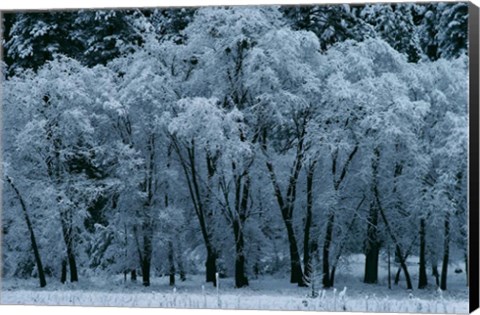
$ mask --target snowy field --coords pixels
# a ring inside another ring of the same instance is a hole
[[[251,280],[249,288],[235,289],[232,278],[222,279],[218,290],[210,285],[202,285],[203,275],[189,276],[186,282],[177,282],[175,289],[169,286],[167,277],[153,279],[152,285],[146,288],[141,285],[141,280],[136,283],[124,282],[120,276],[114,280],[98,279],[94,281],[82,279],[79,283],[62,285],[52,278],[46,289],[37,288],[37,283],[32,281],[6,280],[2,283],[3,288],[0,300],[2,304],[66,305],[178,308],[208,308],[324,311],[412,312],[417,313],[468,313],[468,291],[464,281],[465,273],[453,274],[448,292],[437,292],[433,286],[426,290],[414,290],[410,292],[405,289],[403,282],[389,290],[386,286],[386,278],[382,277],[379,285],[368,285],[361,283],[360,258],[357,263],[353,262],[338,275],[337,289],[329,290],[320,290],[318,298],[311,298],[311,288],[299,288],[285,280],[275,277],[264,277]],[[381,276],[386,274],[386,270],[380,269]],[[416,280],[416,275],[412,267],[413,280]]]

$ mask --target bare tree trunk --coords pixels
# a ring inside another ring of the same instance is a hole
[[[144,236],[143,257],[141,265],[142,273],[142,282],[144,286],[150,286],[150,276],[151,262],[152,248],[152,244],[150,235],[146,235]]]
[[[147,287],[150,286],[150,263],[148,260],[144,260],[142,263],[141,269],[142,271],[142,284]]]
[[[62,259],[61,266],[61,279],[60,279],[62,284],[64,284],[66,282],[67,276],[67,261],[66,259]]]
[[[211,242],[211,238],[205,217],[206,215],[205,207],[198,183],[195,156],[195,146],[194,141],[189,145],[184,145],[187,152],[187,157],[185,157],[178,141],[173,135],[171,138],[173,147],[179,158],[185,177],[188,189],[195,212],[199,222],[200,228],[206,249],[207,253],[207,258],[205,263],[206,271],[206,282],[212,282],[215,287],[216,285],[216,271],[217,273],[216,264],[217,254]]]
[[[380,196],[377,185],[374,185],[374,192],[373,190],[374,195],[380,214],[385,225],[387,231],[394,243],[396,247],[396,253],[400,259],[400,265],[404,272],[406,279],[407,285],[407,289],[413,289],[410,276],[408,270],[406,263],[406,259],[407,255],[404,256],[399,242],[387,219],[386,215],[382,206]],[[374,153],[380,158],[380,152],[378,148],[376,148]]]
[[[40,287],[45,287],[47,283],[46,282],[45,275],[38,247],[30,218],[27,211],[26,205],[19,191],[9,176],[6,176],[6,179],[14,191],[21,205],[27,226],[30,236],[31,246],[33,251],[36,264],[39,277]]]
[[[323,271],[322,281],[323,287],[328,288],[332,286],[332,283],[330,277],[330,268],[329,263],[330,249],[330,245],[332,240],[333,234],[333,229],[335,217],[332,209],[330,213],[328,217],[326,232],[323,249],[323,257],[322,261]]]
[[[73,238],[71,217],[70,210],[67,210],[60,213],[60,217],[61,221],[63,237],[65,243],[67,256],[67,260],[69,265],[70,275],[70,282],[74,282],[78,281],[78,276],[75,255],[73,245]]]
[[[400,280],[401,270],[402,270],[401,267],[398,267],[395,277],[394,282],[395,285],[399,285],[398,284]]]
[[[408,268],[406,264],[406,260],[408,256],[409,255],[402,256],[401,249],[399,245],[395,245],[395,257],[397,257],[400,264],[400,266],[397,271],[394,282],[395,285],[398,285],[400,278],[401,271],[403,270],[406,278],[407,286],[408,290],[413,288],[408,270]],[[393,242],[396,244],[396,241]]]
[[[325,237],[323,249],[323,270],[322,283],[325,288],[333,287],[333,282],[331,276],[335,274],[335,272],[330,273],[330,249],[331,243],[333,239],[333,233],[335,217],[334,209],[331,209],[327,221],[326,235]],[[342,183],[345,178],[350,164],[354,157],[358,151],[358,144],[356,144],[350,153],[341,170],[339,175],[337,177],[337,162],[339,152],[337,148],[332,154],[332,171],[333,185],[334,189],[337,194],[340,192],[340,188]]]
[[[144,286],[150,286],[151,259],[152,255],[152,247],[153,231],[151,210],[153,206],[153,202],[155,181],[155,165],[156,141],[155,134],[151,133],[149,136],[148,141],[146,146],[148,154],[148,158],[145,165],[146,171],[146,178],[144,184],[144,191],[146,194],[146,199],[143,208],[146,213],[143,216],[142,232],[143,230],[143,251],[141,264],[142,274],[142,281]]]
[[[370,207],[369,215],[367,219],[367,227],[366,252],[364,283],[368,283],[372,284],[378,282],[378,270],[379,248],[377,233],[378,219],[378,206],[375,200],[371,202]],[[372,169],[372,190],[374,193],[378,191],[378,168],[380,156],[379,148],[378,147],[374,149],[374,156],[371,163]]]
[[[446,290],[447,288],[447,279],[448,269],[450,248],[450,214],[448,211],[445,216],[444,227],[444,248],[442,266],[441,276],[440,283],[440,289],[442,290]]]
[[[168,244],[169,248],[168,261],[169,259],[169,282],[171,286],[175,285],[175,275],[176,271],[175,266],[175,260],[178,266],[180,278],[182,282],[186,280],[185,270],[184,270],[182,258],[182,252],[180,242],[176,241],[176,249],[174,250],[173,243],[171,239]],[[170,184],[167,179],[166,183],[164,199],[164,204],[165,208],[169,208],[169,194]],[[167,154],[167,161],[166,166],[168,170],[170,170],[171,162],[172,144],[170,143],[168,147]],[[176,236],[177,236],[180,230],[175,230]],[[183,230],[183,227],[179,228]]]
[[[330,277],[330,283],[331,287],[333,287],[335,282],[335,275],[336,269],[336,265],[334,265],[331,270]]]
[[[179,263],[179,267],[180,271],[179,270],[180,275],[180,279],[182,282],[187,280],[185,271],[183,267],[183,264]]]
[[[378,213],[378,209],[376,204],[372,203],[370,206],[370,211],[369,216],[367,220],[367,230],[366,253],[365,268],[364,279],[364,283],[368,283],[373,284],[378,282],[378,271],[379,249],[379,245],[377,237]]]
[[[379,196],[378,195],[378,190],[375,190],[375,194],[379,208],[379,211],[384,222],[388,233],[389,233],[396,247],[396,254],[400,259],[400,263],[401,267],[404,272],[407,284],[407,289],[413,289],[410,276],[408,270],[408,268],[406,264],[406,259],[407,255],[404,256],[396,236],[395,235],[388,221],[381,205]]]
[[[410,275],[408,271],[408,268],[406,264],[406,259],[404,259],[402,258],[400,262],[401,267],[404,272],[406,280],[407,285],[407,289],[413,289],[413,288]],[[401,249],[399,245],[397,245],[396,248],[396,250],[399,254],[402,257]]]
[[[279,207],[286,227],[289,244],[291,265],[291,283],[296,283],[300,286],[306,286],[302,269],[300,258],[293,226],[293,213],[296,199],[297,185],[298,180],[304,161],[305,148],[304,146],[307,118],[308,114],[303,119],[302,125],[297,125],[298,134],[296,136],[297,140],[295,158],[290,171],[286,193],[284,196],[282,193],[274,171],[273,164],[268,160],[266,164],[271,180]]]
[[[137,278],[137,276],[136,269],[132,269],[130,274],[130,278],[132,282],[136,282]]]
[[[145,222],[142,224],[143,242],[141,245],[138,239],[137,230],[136,226],[134,226],[134,231],[135,239],[139,261],[142,278],[142,284],[145,286],[150,286],[150,271],[151,267],[152,245],[152,228],[149,222]],[[136,271],[132,269],[132,281],[136,280]]]
[[[310,260],[311,260],[312,245],[310,239],[310,232],[312,224],[313,212],[312,210],[313,206],[313,179],[316,162],[316,160],[309,165],[307,172],[307,180],[306,178],[307,186],[307,198],[306,213],[304,235],[304,277],[307,283],[308,281],[309,283],[311,270],[312,268]]]
[[[356,221],[357,217],[357,213],[366,198],[365,194],[355,209],[355,212],[353,217],[348,226],[346,233],[344,233],[343,237],[340,243],[340,245],[334,260],[331,268],[332,268],[330,275],[330,283],[333,288],[335,281],[335,275],[336,269],[344,248],[350,236],[350,233]]]
[[[296,239],[292,223],[293,217],[293,209],[295,201],[296,189],[296,184],[301,167],[301,155],[297,153],[297,158],[294,164],[292,175],[290,177],[287,193],[286,203],[281,192],[280,187],[276,179],[276,178],[272,163],[266,162],[268,171],[269,171],[276,198],[281,211],[283,220],[286,227],[289,245],[291,268],[291,274],[290,283],[296,283],[300,286],[305,286],[304,278]]]
[[[428,284],[426,268],[425,249],[426,249],[425,230],[425,220],[423,217],[420,221],[420,232],[419,230],[420,238],[420,244],[419,265],[419,279],[418,288],[420,289],[424,289],[427,285]]]
[[[410,256],[412,248],[416,241],[416,238],[414,238],[414,239],[405,253],[403,258],[398,256],[398,252],[396,250],[395,253],[395,261],[399,263],[400,263],[402,259],[407,262],[407,258]],[[402,266],[399,266],[395,277],[395,285],[398,285],[399,282],[402,269]]]
[[[300,257],[295,236],[293,227],[290,221],[285,221],[288,236],[291,261],[291,276],[290,283],[296,283],[300,286],[305,286],[303,273],[301,265]]]
[[[73,282],[77,282],[78,280],[78,273],[77,269],[75,256],[73,252],[73,248],[70,246],[68,246],[67,249],[67,253],[70,270],[70,281]]]
[[[244,180],[242,186],[242,176],[236,178],[237,186],[236,185],[235,202],[236,216],[232,223],[234,232],[236,253],[235,262],[235,286],[238,288],[248,286],[249,282],[245,270],[245,254],[244,235],[243,228],[247,217],[248,201],[250,194],[250,186],[251,182],[247,170],[243,176]]]
[[[176,256],[177,265],[179,270],[179,275],[181,282],[186,281],[186,273],[184,267],[182,253],[181,248],[179,248],[178,251],[179,252]]]
[[[170,286],[174,286],[175,284],[175,271],[174,258],[173,245],[171,241],[169,241],[168,246],[168,252],[169,270],[169,284]]]
[[[216,287],[216,271],[217,273],[216,264],[217,255],[211,250],[207,249],[207,259],[205,264],[206,268],[206,282],[212,282]]]
[[[244,238],[243,233],[240,222],[236,219],[233,223],[233,227],[235,240],[235,247],[236,251],[235,262],[235,287],[240,288],[249,285],[248,279],[245,274],[245,267],[244,244]]]
[[[437,288],[438,287],[440,286],[439,274],[438,269],[436,262],[434,263],[432,263],[432,274],[435,278]]]
[[[367,283],[374,284],[378,282],[378,267],[379,253],[379,249],[377,245],[372,245],[372,247],[367,250],[366,260],[365,267],[364,283]]]
[[[210,199],[210,187],[212,178],[215,174],[216,170],[216,164],[214,158],[207,152],[206,156],[207,172],[207,184],[206,195],[203,202],[198,202],[202,209],[204,220],[205,231],[209,243],[211,253],[207,266],[207,282],[213,282],[213,285],[216,286],[217,277],[216,276],[217,270],[216,261],[218,257],[218,254],[214,248],[211,235],[213,235],[214,231],[214,225],[208,223],[211,223],[213,218],[213,212],[211,208]],[[196,170],[194,149],[193,148],[189,151],[190,163],[192,169],[192,173],[193,183],[199,201],[201,197],[199,190],[199,185],[197,181],[197,176],[198,172]]]
[[[391,289],[391,259],[390,246],[389,244],[387,251],[388,249],[388,263],[387,261],[388,265],[388,288]]]

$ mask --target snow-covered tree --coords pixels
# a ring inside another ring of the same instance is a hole
[[[414,22],[414,5],[410,4],[394,4],[390,5],[382,4],[377,4],[373,5],[367,5],[361,12],[362,18],[368,23],[373,26],[378,36],[391,45],[395,50],[408,55],[409,61],[415,62],[419,60],[420,56],[420,52],[418,36]]]
[[[81,254],[78,248],[84,228],[83,222],[89,215],[88,210],[109,185],[106,181],[102,162],[106,155],[104,144],[96,135],[97,129],[104,128],[105,118],[99,112],[98,96],[100,92],[94,82],[96,78],[100,80],[97,70],[88,70],[73,60],[61,57],[43,66],[35,76],[32,71],[9,81],[10,91],[6,96],[6,107],[11,108],[20,108],[24,118],[15,120],[24,124],[13,128],[21,128],[11,144],[11,153],[6,155],[6,161],[10,164],[11,175],[26,183],[32,183],[28,193],[34,198],[38,198],[35,205],[36,211],[45,211],[44,218],[51,216],[56,223],[48,226],[47,238],[60,231],[64,242],[65,258],[70,267],[70,281],[78,281],[77,256]],[[6,125],[16,122],[9,118]]]
[[[350,39],[358,41],[374,36],[374,30],[372,26],[360,16],[361,7],[351,6],[346,3],[341,5],[308,5],[283,7],[282,10],[289,19],[295,29],[306,30],[311,31],[317,35],[319,39],[321,49],[326,50],[334,44],[340,42]]]
[[[418,24],[417,31],[420,44],[424,53],[432,60],[436,60],[440,58],[445,58],[447,59],[456,58],[467,52],[468,48],[467,42],[468,18],[468,3],[459,2],[457,3],[443,3],[424,5],[426,6],[417,5],[418,11],[420,11],[422,17]]]

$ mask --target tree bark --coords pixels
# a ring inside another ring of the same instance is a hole
[[[148,159],[145,166],[146,170],[146,177],[144,185],[144,191],[146,194],[146,199],[143,207],[144,211],[142,228],[143,234],[143,252],[141,265],[142,271],[142,281],[144,286],[150,286],[151,259],[152,255],[152,247],[153,231],[151,210],[153,206],[153,200],[155,181],[155,165],[156,141],[155,134],[151,133],[146,146],[148,154]]]
[[[399,257],[397,251],[395,251],[395,262],[400,263],[402,259],[405,261],[407,260],[411,253],[411,251],[416,241],[416,238],[414,238],[409,247],[405,253],[403,258]],[[395,277],[395,285],[398,285],[399,282],[402,269],[402,266],[399,266]]]
[[[169,270],[169,284],[170,286],[174,286],[175,284],[175,271],[174,258],[173,245],[171,241],[169,241],[168,246],[168,252]]]
[[[141,270],[142,268],[142,284],[147,287],[150,286],[150,263],[148,260],[144,260],[142,263]]]
[[[136,269],[132,269],[130,274],[130,278],[132,282],[136,282],[137,278],[137,276]]]
[[[247,216],[248,203],[248,199],[250,195],[250,187],[251,181],[247,171],[245,171],[244,176],[237,178],[237,189],[235,206],[238,219],[233,220],[234,235],[236,242],[235,276],[236,286],[238,288],[250,285],[249,284],[248,279],[246,275],[245,268],[244,236],[243,229]],[[243,185],[242,184],[242,177],[244,178]],[[243,192],[240,194],[240,189]]]
[[[67,255],[69,264],[70,274],[70,281],[73,282],[77,282],[78,280],[78,273],[77,269],[75,256],[73,252],[73,250],[70,245],[68,248],[67,246]]]
[[[388,288],[391,289],[391,259],[390,246],[388,246],[388,258],[387,258],[388,260],[387,265],[388,263],[387,269],[388,267]]]
[[[184,268],[182,254],[181,255],[181,250],[179,249],[180,254],[179,252],[176,256],[176,259],[179,271],[179,275],[181,282],[186,281],[186,273]]]
[[[350,235],[350,233],[356,221],[357,217],[357,213],[366,198],[365,194],[355,209],[354,215],[348,226],[346,233],[344,233],[343,237],[340,243],[340,245],[331,268],[332,268],[330,275],[330,283],[333,288],[335,281],[335,275],[336,269],[344,248]]]
[[[391,231],[390,233],[391,237],[394,238],[395,250],[395,257],[398,258],[398,262],[400,263],[400,266],[397,271],[394,284],[398,285],[400,277],[401,272],[403,269],[405,276],[406,280],[408,289],[413,289],[410,276],[408,270],[408,268],[406,264],[406,260],[408,256],[408,253],[403,256],[401,249],[393,235]],[[389,229],[389,225],[386,224],[388,229]],[[382,209],[381,211],[381,215],[383,213]]]
[[[379,245],[377,237],[378,213],[378,209],[376,204],[372,203],[370,206],[369,216],[367,220],[367,230],[366,253],[365,269],[364,278],[364,283],[374,284],[378,282],[378,271],[379,249]]]
[[[293,227],[290,221],[285,221],[288,236],[289,244],[289,248],[291,260],[291,274],[290,283],[296,283],[300,286],[305,286],[303,273],[301,265],[300,257],[295,236]]]
[[[432,274],[434,277],[436,282],[436,286],[439,287],[440,285],[439,275],[438,268],[436,262],[434,263],[432,263]]]
[[[378,270],[379,248],[377,233],[378,221],[378,205],[375,200],[371,202],[370,207],[369,215],[367,219],[367,228],[366,251],[365,269],[364,278],[364,283],[368,283],[373,284],[378,282]],[[380,156],[380,151],[377,146],[374,150],[374,156],[371,163],[372,167],[372,189],[373,193],[378,192],[378,168]]]
[[[69,265],[70,275],[70,282],[74,282],[78,281],[78,275],[76,263],[75,255],[73,247],[73,239],[71,223],[68,214],[65,212],[61,212],[60,215],[64,242],[66,247],[67,259]]]
[[[290,172],[286,193],[284,196],[282,193],[273,168],[273,164],[267,160],[266,164],[271,180],[276,198],[286,227],[289,243],[291,266],[291,283],[296,283],[300,286],[306,286],[303,273],[298,249],[293,227],[293,213],[296,199],[297,185],[298,180],[304,161],[305,148],[304,145],[306,131],[307,115],[295,122],[297,125],[297,132],[296,136],[297,143],[295,149],[295,157]]]
[[[269,162],[266,163],[271,179],[278,205],[279,205],[284,223],[286,227],[289,245],[291,268],[291,274],[290,283],[296,283],[300,286],[305,286],[304,278],[296,239],[292,223],[293,217],[293,210],[296,193],[296,184],[301,167],[301,155],[297,153],[297,158],[294,164],[292,175],[290,176],[289,185],[287,191],[287,198],[285,202],[274,172],[273,165]]]
[[[66,281],[67,277],[67,261],[66,259],[62,259],[61,268],[61,278],[60,280],[63,285]]]
[[[181,245],[177,241],[176,246],[176,251],[174,248],[172,240],[170,240],[168,244],[169,248],[169,252],[168,257],[170,267],[169,268],[169,282],[170,286],[175,285],[175,275],[176,271],[175,266],[175,261],[177,261],[179,271],[180,279],[183,283],[186,279],[185,271],[183,266]],[[169,208],[169,194],[168,196],[170,185],[168,181],[166,181],[165,193],[164,200],[164,204],[165,208]],[[166,165],[168,170],[170,170],[170,164],[172,148],[172,144],[169,144],[167,152],[167,161]],[[175,232],[177,234],[180,232],[176,229]]]
[[[375,284],[378,282],[378,267],[379,253],[379,249],[378,245],[374,244],[376,245],[371,245],[372,247],[367,250],[364,279],[364,283]]]
[[[331,209],[328,218],[326,232],[325,240],[324,240],[322,265],[323,269],[322,283],[324,288],[328,288],[332,286],[332,282],[330,276],[329,255],[330,257],[330,245],[332,240],[333,234],[333,228],[334,224],[335,216]]]
[[[215,224],[211,224],[213,219],[213,213],[210,198],[210,190],[212,179],[216,172],[215,159],[207,151],[206,156],[207,172],[206,191],[203,201],[201,195],[197,177],[198,173],[196,169],[195,160],[195,153],[193,145],[192,148],[189,152],[193,183],[199,205],[203,214],[203,223],[205,230],[205,234],[211,251],[210,258],[207,268],[211,270],[207,270],[208,278],[207,282],[212,282],[215,287],[217,286],[217,279],[216,275],[218,271],[216,265],[216,261],[219,255],[216,251],[212,242],[212,236],[214,233]]]
[[[333,265],[331,270],[330,277],[330,283],[331,287],[333,287],[335,282],[335,281],[336,265]]]
[[[205,265],[206,267],[206,282],[212,282],[215,287],[216,285],[216,271],[217,273],[216,264],[217,255],[210,249],[207,249],[207,257]]]
[[[310,282],[310,275],[312,271],[313,266],[311,265],[311,261],[312,245],[310,239],[310,232],[312,224],[313,212],[312,210],[313,206],[313,179],[316,161],[314,161],[309,167],[307,171],[307,180],[306,178],[307,186],[307,197],[306,214],[304,234],[304,276],[306,283]]]
[[[151,264],[152,246],[152,242],[149,229],[151,228],[148,224],[144,224],[143,229],[142,228],[144,234],[143,239],[143,247],[141,250],[139,246],[139,249],[140,264],[142,275],[142,284],[147,287],[150,286],[150,274]],[[137,247],[139,245],[137,242]]]
[[[195,153],[195,144],[193,140],[190,145],[184,145],[187,152],[187,157],[184,157],[178,140],[173,136],[171,136],[173,147],[179,158],[185,177],[187,184],[187,186],[191,199],[196,215],[199,221],[200,228],[206,249],[207,253],[207,258],[205,263],[206,269],[206,282],[212,282],[215,287],[216,285],[216,279],[215,275],[217,271],[216,264],[217,255],[211,243],[210,235],[206,220],[205,219],[206,213],[197,179],[198,175],[196,170]]]
[[[375,192],[374,192],[380,214],[388,232],[396,247],[395,252],[396,250],[396,254],[400,259],[400,263],[401,267],[404,272],[407,284],[407,289],[413,289],[410,276],[408,270],[408,268],[406,264],[406,259],[407,255],[404,256],[396,236],[395,235],[387,219],[383,209],[381,205],[378,189],[375,189]]]
[[[183,267],[183,264],[179,264],[179,266],[180,272],[179,270],[180,279],[182,282],[187,280],[185,271]]]
[[[244,238],[243,233],[240,222],[236,219],[233,223],[233,228],[234,232],[236,253],[235,262],[235,287],[240,288],[249,285],[248,279],[245,275],[245,267],[244,244]]]
[[[399,285],[398,284],[400,280],[401,270],[402,270],[401,267],[398,267],[395,277],[394,282],[395,285]]]
[[[207,257],[205,265],[206,265],[206,282],[212,282],[215,287],[216,285],[216,277],[217,269],[216,265],[217,255],[214,251],[210,249],[211,250],[207,250]]]
[[[32,224],[29,216],[27,210],[26,205],[19,191],[9,176],[6,176],[6,179],[14,191],[16,195],[19,200],[24,216],[30,236],[31,245],[33,252],[37,268],[39,279],[40,287],[45,287],[47,283],[46,282],[45,275],[38,246],[36,240]]]
[[[442,290],[446,290],[447,288],[447,278],[448,270],[450,246],[450,214],[448,211],[445,216],[444,227],[444,248],[442,266],[441,276],[440,283],[440,289]]]
[[[413,289],[410,276],[408,270],[406,263],[406,255],[404,256],[397,238],[388,221],[385,213],[381,203],[380,194],[378,190],[378,186],[374,185],[373,193],[379,210],[380,214],[385,225],[387,231],[394,243],[396,247],[396,253],[400,259],[400,265],[404,272],[406,279],[407,285],[407,289]],[[374,153],[376,154],[379,160],[380,157],[380,152],[378,148],[376,148]]]
[[[330,256],[330,249],[331,243],[333,239],[333,233],[335,217],[334,209],[331,209],[327,221],[327,226],[323,249],[323,270],[322,283],[325,288],[333,287],[332,277],[330,276],[335,274],[334,273],[330,274],[330,262],[329,264]],[[332,168],[333,188],[338,195],[342,183],[345,178],[350,164],[358,151],[358,144],[356,144],[350,153],[341,170],[339,175],[337,177],[337,170],[338,148],[332,154]]]
[[[144,286],[150,286],[150,276],[152,249],[152,245],[151,228],[150,224],[147,224],[147,226],[144,226],[143,230],[145,234],[143,240],[143,252],[141,265],[142,273],[142,282]]]
[[[406,280],[407,285],[407,289],[413,289],[413,288],[410,275],[408,271],[408,268],[406,264],[406,259],[404,259],[402,258],[400,262],[401,267],[404,272]],[[399,254],[402,257],[401,249],[399,245],[396,245],[396,250]]]
[[[424,289],[427,285],[428,284],[426,268],[426,261],[425,256],[426,244],[425,233],[426,235],[425,226],[425,220],[423,217],[420,221],[420,232],[419,230],[420,238],[420,243],[419,264],[419,279],[418,288],[420,289]]]

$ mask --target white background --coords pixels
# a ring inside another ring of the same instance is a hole
[[[4,10],[64,8],[101,8],[124,7],[143,7],[176,6],[223,5],[281,4],[330,3],[347,3],[384,2],[388,1],[369,0],[365,1],[359,0],[305,0],[301,1],[295,0],[189,0],[173,0],[169,1],[163,0],[115,0],[84,0],[80,1],[68,0],[59,1],[51,0],[42,0],[37,2],[32,0],[1,0],[0,5],[0,10]],[[78,315],[82,314],[95,315],[107,315],[111,314],[122,315],[151,315],[155,314],[170,315],[258,315],[264,314],[273,315],[309,315],[304,312],[266,311],[247,311],[225,310],[196,310],[174,309],[154,309],[124,308],[104,307],[100,308],[88,307],[63,307],[57,306],[53,307],[43,306],[10,306],[0,305],[0,313],[4,315],[17,314],[21,315],[26,314],[45,315],[43,314],[56,315]],[[389,1],[392,2],[431,2],[421,0],[413,1]],[[480,7],[480,0],[474,0],[473,3]],[[364,314],[362,313],[356,313],[345,312],[337,314]],[[480,315],[480,309],[473,314]],[[334,314],[332,313],[326,313],[316,312],[320,314]],[[388,314],[376,313],[380,315],[386,315]],[[1,300],[1,290],[0,292],[0,302]]]

